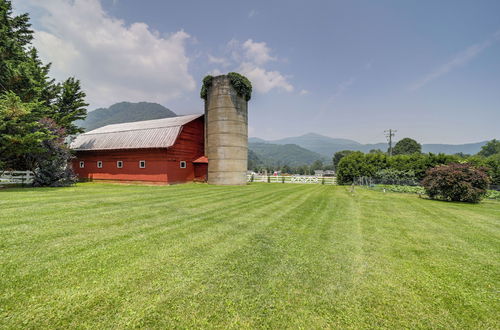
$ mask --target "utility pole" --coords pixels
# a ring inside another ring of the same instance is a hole
[[[387,129],[389,130],[385,130],[384,132],[389,144],[389,156],[392,156],[392,137],[394,137],[397,130],[391,129]]]

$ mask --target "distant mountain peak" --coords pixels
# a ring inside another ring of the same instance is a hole
[[[147,120],[167,118],[178,116],[173,111],[157,103],[145,102],[139,102],[135,103],[125,101],[116,103],[107,108],[100,108],[89,112],[86,119],[77,123],[87,130],[86,131],[92,130],[106,125]]]

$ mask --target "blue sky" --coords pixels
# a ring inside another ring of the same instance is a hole
[[[390,128],[398,129],[396,138],[411,137],[422,143],[467,143],[500,137],[500,1],[220,1],[48,0],[13,0],[16,12],[30,12],[36,34],[35,44],[44,60],[53,62],[53,75],[59,79],[73,75],[80,79],[89,96],[90,109],[122,101],[149,101],[161,103],[179,114],[203,112],[203,104],[199,96],[201,80],[208,73],[241,72],[249,77],[254,85],[254,93],[249,105],[250,136],[272,139],[314,132],[333,137],[349,138],[366,143],[384,141],[383,130]]]

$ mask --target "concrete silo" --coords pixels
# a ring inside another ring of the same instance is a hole
[[[236,91],[228,75],[220,75],[212,78],[211,83],[208,88],[205,100],[205,151],[208,158],[208,183],[220,185],[245,185],[247,180],[248,136],[248,126],[247,99]]]

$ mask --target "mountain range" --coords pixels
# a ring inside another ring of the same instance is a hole
[[[353,140],[340,138],[334,138],[314,133],[309,133],[304,135],[273,140],[266,140],[255,137],[249,138],[249,159],[252,164],[263,164],[271,166],[281,166],[285,165],[292,166],[309,165],[318,160],[329,163],[335,152],[343,150],[351,150],[367,152],[373,149],[387,150],[387,143],[363,144]],[[157,103],[143,102],[136,103],[126,102],[119,102],[107,108],[100,108],[89,112],[86,119],[77,123],[87,131],[111,124],[165,118],[177,116],[173,111]],[[445,144],[423,144],[422,148],[424,152],[443,153],[452,154],[461,152],[467,154],[474,154],[480,151],[481,147],[488,141],[481,142],[457,145]]]
[[[249,138],[249,143],[265,143],[282,145],[285,144],[295,144],[304,148],[315,152],[325,157],[331,158],[335,152],[343,150],[350,150],[368,152],[373,149],[379,149],[385,152],[388,148],[388,143],[362,144],[353,140],[337,138],[333,138],[314,133],[309,133],[301,136],[266,141],[262,139],[253,137]],[[422,144],[422,151],[426,153],[430,152],[435,153],[439,153],[452,154],[461,152],[465,154],[474,154],[480,151],[482,146],[489,141],[480,141],[482,142],[455,145],[449,144]]]
[[[177,116],[173,111],[157,103],[143,102],[136,103],[126,102],[122,102],[111,105],[109,108],[101,108],[88,112],[87,117],[84,121],[77,122],[78,125],[89,131],[106,125],[122,123],[173,117]]]

